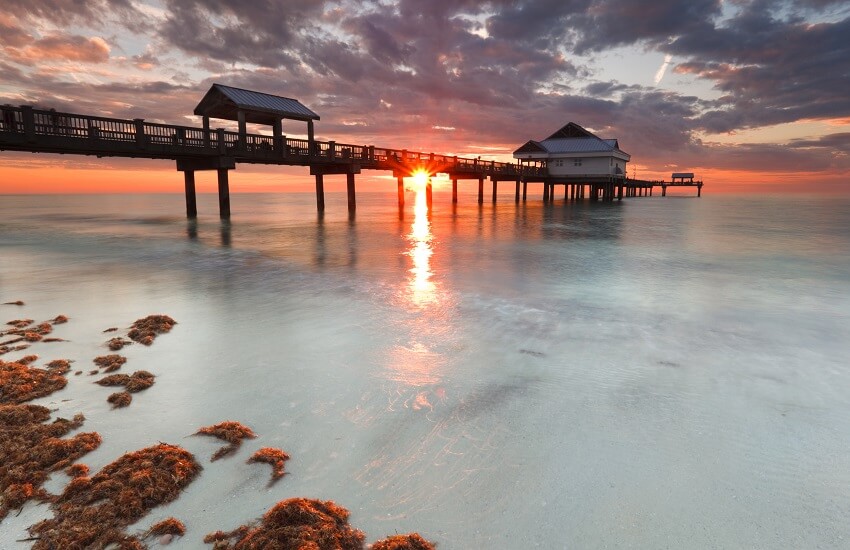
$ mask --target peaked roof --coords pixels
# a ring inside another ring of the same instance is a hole
[[[542,141],[530,140],[514,152],[514,155],[541,153],[547,154],[568,153],[596,153],[617,152],[628,156],[628,154],[620,150],[617,139],[602,139],[574,122],[570,122]]]
[[[195,115],[205,116],[228,120],[237,120],[239,109],[245,112],[247,122],[263,124],[272,124],[280,118],[307,121],[320,119],[319,115],[312,111],[295,99],[227,86],[215,83],[201,100],[194,110]]]
[[[546,140],[566,138],[572,138],[591,137],[596,138],[596,136],[579,125],[573,122],[570,122],[551,135]]]

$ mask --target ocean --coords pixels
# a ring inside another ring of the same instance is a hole
[[[351,511],[350,522],[372,541],[394,533],[419,532],[442,550],[550,548],[847,548],[850,535],[850,199],[830,197],[713,196],[632,198],[609,203],[515,201],[509,188],[495,205],[464,192],[455,208],[444,188],[435,190],[433,212],[428,215],[423,195],[409,192],[404,213],[398,212],[394,185],[385,193],[359,193],[356,217],[347,215],[344,193],[328,193],[326,215],[317,216],[313,194],[233,194],[231,223],[219,222],[215,195],[199,195],[199,221],[187,223],[182,195],[60,195],[0,197],[0,302],[24,300],[25,306],[0,306],[1,319],[70,317],[53,334],[69,341],[38,345],[3,359],[36,352],[41,362],[67,357],[82,371],[62,390],[38,401],[66,418],[80,411],[88,418],[82,429],[103,435],[101,448],[80,459],[95,472],[122,454],[164,440],[193,452],[205,469],[177,501],[151,511],[131,533],[172,515],[186,524],[188,533],[170,546],[201,549],[204,534],[250,522],[280,500],[298,496],[334,501]],[[122,373],[146,369],[158,378],[126,408],[113,410],[105,398],[114,390],[97,386],[88,374],[93,357],[107,353],[103,331],[154,313],[170,314],[179,324],[151,346],[129,345]],[[241,421],[259,434],[232,456],[210,463],[219,442],[191,435],[200,427],[226,420]],[[0,548],[28,548],[26,526],[50,515],[49,506],[30,503],[1,523]],[[291,454],[285,478],[269,486],[269,467],[244,463],[252,452],[269,445]],[[58,493],[69,479],[57,472],[47,486]]]

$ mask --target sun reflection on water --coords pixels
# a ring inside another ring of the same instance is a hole
[[[436,286],[432,279],[433,274],[430,263],[433,255],[431,225],[428,214],[425,189],[417,189],[414,210],[414,220],[408,239],[411,245],[409,253],[413,261],[413,266],[410,270],[412,274],[409,284],[412,302],[417,306],[422,307],[432,304],[437,301],[437,291]]]

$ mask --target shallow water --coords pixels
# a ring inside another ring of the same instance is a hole
[[[85,373],[109,336],[100,332],[152,313],[168,313],[180,324],[148,348],[136,344],[122,351],[129,359],[122,372],[144,369],[158,375],[154,387],[136,395],[130,408],[112,411],[105,399],[113,390],[94,385],[88,375],[70,377],[68,388],[40,401],[64,416],[85,413],[85,427],[105,436],[102,447],[82,460],[95,471],[125,452],[161,441],[182,445],[197,455],[205,470],[179,500],[146,516],[138,530],[171,515],[187,523],[188,535],[171,547],[200,548],[202,535],[252,520],[280,499],[296,496],[331,499],[352,511],[351,522],[373,540],[397,532],[418,531],[442,548],[842,548],[850,537],[850,283],[850,200],[830,198],[667,197],[633,198],[616,204],[513,202],[513,191],[480,208],[468,194],[452,209],[449,196],[437,190],[430,218],[413,192],[401,218],[393,194],[360,193],[356,218],[346,216],[344,194],[329,194],[327,215],[317,218],[313,195],[234,195],[232,224],[220,225],[213,195],[199,196],[200,221],[187,224],[180,195],[0,196],[0,301],[25,300],[25,307],[0,306],[4,318],[70,316],[54,333],[70,342],[34,345],[32,350],[44,359],[71,358]],[[217,441],[189,435],[199,427],[229,419],[249,424],[261,437],[246,442],[236,456],[210,463]],[[286,477],[269,488],[269,467],[244,462],[260,446],[279,446],[291,454]],[[14,548],[28,526],[50,510],[32,503],[0,528],[0,548]],[[68,478],[57,473],[49,488],[59,491]]]

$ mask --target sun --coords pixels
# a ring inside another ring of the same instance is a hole
[[[430,178],[430,176],[428,172],[420,169],[415,171],[412,175],[414,185],[414,189],[417,191],[424,190]]]

